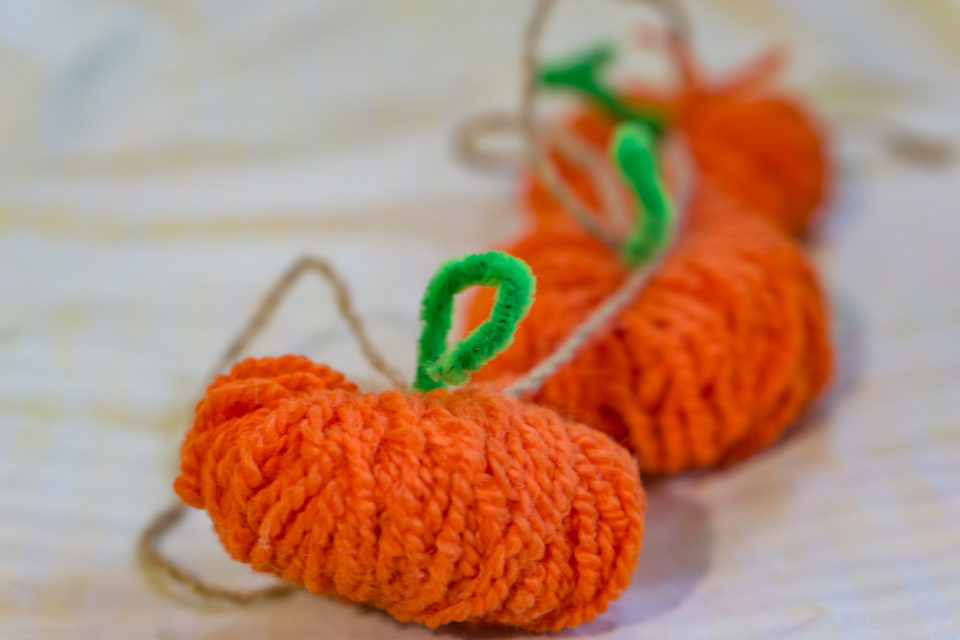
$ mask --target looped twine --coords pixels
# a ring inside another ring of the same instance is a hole
[[[509,395],[520,397],[535,392],[559,369],[571,361],[583,346],[636,297],[663,262],[679,223],[678,219],[687,206],[685,199],[680,207],[675,207],[660,178],[652,137],[648,129],[635,123],[626,123],[619,126],[614,135],[611,147],[611,153],[621,173],[637,196],[642,206],[637,209],[637,224],[622,246],[622,258],[633,270],[622,286],[606,299],[546,358],[503,392]],[[689,188],[680,191],[688,199]]]
[[[519,114],[495,112],[484,113],[467,120],[454,134],[456,152],[467,163],[487,170],[517,165],[517,159],[509,154],[492,152],[485,149],[480,140],[488,134],[519,130],[524,141],[524,154],[531,167],[551,194],[584,230],[615,250],[620,248],[620,235],[574,193],[568,187],[560,177],[557,166],[544,151],[552,142],[566,158],[589,173],[598,187],[605,209],[613,214],[606,219],[619,220],[623,219],[616,187],[611,188],[605,173],[602,160],[572,134],[544,128],[537,123],[534,112],[540,84],[573,86],[589,94],[607,108],[631,120],[645,122],[657,134],[663,126],[657,118],[632,108],[600,85],[596,74],[612,58],[612,49],[605,45],[573,60],[541,68],[537,51],[539,42],[549,19],[559,0],[538,0],[523,35],[521,62],[523,78]],[[674,0],[632,0],[656,7],[663,17],[671,40],[677,43],[688,43],[691,38],[690,22],[680,4]],[[677,72],[682,79],[687,73],[680,65]]]
[[[428,288],[423,304],[424,331],[420,341],[416,389],[424,390],[466,382],[468,375],[508,346],[516,326],[529,309],[535,284],[526,263],[501,253],[492,252],[447,263]],[[580,348],[635,297],[661,263],[676,225],[672,205],[659,178],[650,131],[630,122],[617,131],[612,149],[617,166],[646,212],[637,210],[637,225],[622,247],[627,264],[640,264],[617,291],[604,301],[551,355],[503,392],[516,398],[536,391],[552,374],[574,357]],[[272,286],[243,330],[237,335],[213,370],[216,375],[239,357],[268,323],[290,289],[307,273],[318,273],[332,286],[339,311],[369,364],[397,389],[408,389],[405,381],[368,339],[361,319],[352,306],[347,286],[330,264],[318,258],[306,256],[297,260]],[[187,506],[179,503],[157,514],[141,533],[137,547],[143,567],[155,571],[204,598],[213,598],[241,605],[282,597],[300,589],[296,586],[283,584],[255,590],[234,590],[210,584],[175,563],[157,549],[160,542],[182,518]],[[612,248],[620,248],[619,240],[594,223],[597,217],[586,208],[570,204],[573,197],[557,179],[555,167],[538,154],[543,132],[533,124],[536,61],[535,44],[545,20],[557,0],[539,0],[525,38],[525,68],[528,78],[520,124],[525,130],[529,157],[548,185],[586,229],[605,240]],[[450,330],[453,296],[464,288],[476,285],[499,286],[499,295],[491,317],[472,334],[447,351],[446,337]],[[603,179],[602,165],[585,144],[557,133],[553,136],[563,150],[578,159],[598,180],[605,203],[617,202],[616,186]],[[677,34],[686,39],[689,30],[681,13],[674,11],[671,21]],[[665,10],[678,7],[669,0],[640,0],[653,3]],[[485,125],[505,127],[505,120],[490,119]],[[689,198],[689,182],[679,193]]]
[[[315,273],[325,279],[332,289],[339,314],[344,319],[367,362],[396,388],[406,389],[407,385],[402,375],[387,363],[386,359],[367,336],[363,321],[354,309],[347,285],[330,263],[316,257],[304,256],[295,261],[271,287],[244,328],[237,335],[214,367],[210,377],[214,377],[239,358],[267,325],[290,290],[304,275]],[[282,597],[300,589],[293,585],[282,584],[254,590],[237,590],[214,585],[196,576],[165,556],[159,549],[159,543],[182,519],[186,511],[186,504],[176,503],[154,516],[140,535],[137,545],[138,556],[144,569],[157,572],[171,582],[183,586],[202,598],[221,600],[240,605]]]

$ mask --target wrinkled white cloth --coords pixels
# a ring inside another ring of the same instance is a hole
[[[454,162],[448,136],[459,118],[481,108],[515,104],[517,37],[530,3],[512,0],[325,1],[127,0],[0,1],[0,554],[0,638],[404,639],[492,635],[400,625],[384,614],[301,593],[286,600],[246,608],[198,607],[156,591],[136,568],[133,546],[143,522],[170,500],[178,442],[208,369],[274,278],[301,252],[327,256],[345,273],[373,336],[394,362],[412,371],[419,297],[430,274],[444,259],[503,241],[520,226],[508,177],[475,175]],[[958,638],[960,629],[960,255],[960,165],[913,165],[889,154],[884,132],[895,123],[956,143],[960,140],[960,4],[955,0],[713,0],[693,3],[698,49],[713,71],[727,69],[770,44],[789,44],[794,55],[789,81],[810,96],[833,120],[842,173],[828,227],[814,251],[836,303],[843,370],[831,397],[775,448],[731,470],[676,478],[652,486],[645,548],[630,590],[595,622],[564,634],[583,637],[716,639],[807,638]],[[373,380],[332,309],[328,290],[313,282],[298,287],[254,353],[300,352],[343,369],[360,382]],[[629,34],[630,19],[647,14],[619,3],[565,4],[546,50]],[[206,576],[234,586],[263,583],[224,557],[203,514],[195,514],[164,548]]]

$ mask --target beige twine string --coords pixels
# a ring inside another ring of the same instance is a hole
[[[245,605],[280,598],[299,590],[298,586],[291,584],[279,584],[264,588],[241,590],[220,587],[204,581],[166,557],[158,549],[159,542],[186,516],[186,505],[178,501],[156,515],[142,532],[138,540],[137,549],[141,564],[144,568],[158,573],[171,582],[186,588],[195,595],[205,599],[219,600],[238,605]]]
[[[305,275],[316,272],[332,287],[339,315],[346,321],[355,340],[369,365],[386,378],[397,389],[407,389],[407,384],[402,375],[387,363],[385,358],[367,336],[363,321],[353,308],[349,290],[343,279],[330,264],[316,257],[304,256],[295,261],[270,288],[245,326],[231,343],[213,370],[211,378],[222,372],[245,352],[254,339],[262,332],[292,287]],[[144,567],[157,572],[173,583],[179,584],[202,598],[220,600],[240,605],[282,597],[300,589],[294,585],[283,584],[252,590],[237,590],[220,587],[204,581],[166,557],[159,550],[159,542],[185,517],[186,505],[178,502],[156,515],[140,535],[137,546],[138,555]]]
[[[595,338],[606,325],[624,308],[632,302],[664,262],[692,198],[695,180],[694,169],[683,141],[678,138],[673,143],[682,159],[679,183],[676,190],[675,207],[676,216],[663,249],[647,262],[634,269],[617,291],[605,299],[552,353],[504,391],[506,395],[521,397],[535,392],[562,367],[569,363],[590,339]]]
[[[598,215],[572,191],[568,188],[551,158],[542,151],[545,140],[536,121],[535,109],[538,92],[537,70],[539,66],[538,46],[547,23],[560,0],[538,0],[524,33],[521,64],[523,75],[520,109],[521,126],[528,162],[563,209],[573,217],[584,230],[593,235],[613,249],[619,249],[620,237],[601,221],[605,218]],[[646,4],[652,4],[664,12],[673,36],[686,40],[689,34],[689,25],[684,15],[677,4],[668,0],[633,0]]]
[[[316,257],[304,256],[299,259],[271,286],[246,325],[229,345],[213,370],[211,377],[220,373],[241,356],[267,325],[293,286],[306,274],[315,273],[324,278],[333,290],[338,311],[349,327],[367,362],[396,388],[406,390],[408,386],[402,375],[389,365],[367,336],[362,319],[354,310],[347,285],[330,264]],[[159,551],[159,543],[185,517],[186,505],[178,502],[156,515],[141,533],[137,548],[142,565],[190,591],[197,596],[242,605],[279,598],[300,590],[297,585],[283,584],[251,590],[230,589],[211,584],[178,565]],[[534,392],[557,370],[571,360],[581,348],[636,296],[662,262],[664,251],[649,263],[635,270],[618,290],[609,297],[548,357],[503,392],[509,395],[521,396]],[[614,210],[620,200],[616,185],[604,167],[606,163],[580,140],[554,132],[551,138],[562,151],[589,172],[601,193],[604,204]],[[554,181],[546,178],[553,164],[541,155],[542,130],[533,125],[533,107],[536,84],[532,80],[527,82],[523,123],[527,153],[534,167],[560,202],[573,197],[553,171]],[[525,36],[525,67],[528,78],[532,78],[536,66],[535,45],[545,21],[556,0],[539,0]],[[692,166],[685,154],[679,192],[678,213],[686,208],[692,189]],[[583,207],[577,219],[588,231],[597,229],[594,214]],[[669,1],[641,0],[666,7],[676,5]],[[611,234],[606,240],[615,249],[620,241]],[[485,125],[492,128],[499,124],[492,120]],[[683,20],[675,19],[674,24],[686,24]],[[685,152],[679,140],[676,148]],[[621,212],[621,218],[630,212]]]
[[[333,290],[338,311],[348,325],[352,335],[369,365],[384,377],[394,388],[405,389],[408,385],[403,376],[394,368],[389,365],[384,357],[373,345],[366,333],[363,321],[353,308],[349,290],[343,279],[328,262],[314,256],[302,256],[291,265],[287,270],[271,287],[242,331],[236,336],[219,361],[213,374],[221,373],[226,367],[235,362],[267,325],[290,290],[307,273],[315,273],[323,278]]]
[[[455,150],[464,163],[483,169],[500,168],[517,165],[517,159],[509,154],[490,152],[480,142],[488,134],[519,130],[524,141],[526,160],[556,200],[586,231],[615,250],[619,245],[619,235],[604,219],[624,220],[623,205],[615,186],[610,188],[606,164],[598,159],[598,154],[572,134],[552,129],[545,131],[536,121],[536,105],[538,93],[537,70],[539,66],[538,44],[559,0],[538,0],[524,33],[521,54],[522,83],[519,115],[499,112],[482,113],[465,121],[454,134]],[[613,214],[608,218],[598,215],[563,183],[554,161],[542,150],[552,142],[556,144],[560,152],[577,166],[588,170],[599,190],[606,210]],[[661,14],[673,39],[689,42],[691,31],[689,20],[681,5],[674,0],[631,0],[638,3],[654,6]]]
[[[614,246],[616,234],[614,225],[627,228],[632,221],[632,215],[620,192],[618,179],[603,155],[575,133],[556,127],[541,127],[539,135],[545,146],[554,148],[568,161],[588,175],[598,192],[603,210],[609,212],[609,219],[614,223],[609,227],[602,225],[603,231],[609,238],[605,241],[608,246]],[[515,166],[516,159],[512,154],[489,151],[482,148],[481,139],[490,134],[513,133],[524,130],[521,117],[513,114],[493,111],[479,114],[463,122],[454,134],[457,155],[466,163],[479,168],[498,169]],[[563,197],[554,185],[546,184],[545,174],[539,174],[554,197]],[[588,225],[601,224],[592,216]],[[588,232],[598,235],[593,226],[587,226]],[[522,139],[529,143],[530,136],[522,135]],[[553,166],[548,160],[546,166]],[[561,190],[565,189],[561,182]]]
[[[538,0],[524,35],[522,62],[524,81],[521,97],[520,120],[528,161],[554,197],[585,231],[593,235],[615,250],[619,249],[621,239],[598,221],[600,217],[585,204],[564,183],[551,159],[542,150],[546,141],[535,117],[538,60],[537,47],[548,20],[559,0]],[[535,392],[560,368],[572,360],[583,346],[628,304],[632,301],[662,264],[666,251],[673,243],[673,236],[689,203],[693,187],[693,166],[684,144],[677,138],[677,147],[682,153],[682,172],[676,209],[677,216],[664,250],[645,264],[635,269],[620,288],[600,304],[570,335],[554,352],[503,392],[518,397]],[[672,37],[688,42],[690,35],[689,23],[679,4],[670,0],[638,0],[657,6],[666,18]],[[560,149],[578,164],[602,162],[595,157],[587,161],[583,150],[575,150],[576,155],[570,153],[569,149]],[[593,170],[590,175],[595,176],[600,172]],[[620,201],[614,193],[614,201]]]

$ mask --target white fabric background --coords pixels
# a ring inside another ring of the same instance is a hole
[[[519,226],[508,179],[473,175],[452,161],[448,137],[457,118],[480,108],[514,102],[516,41],[528,3],[515,0],[308,1],[192,0],[7,0],[0,10],[0,638],[132,639],[518,637],[522,635],[402,626],[382,614],[301,593],[282,602],[240,609],[178,602],[151,587],[134,565],[133,543],[143,522],[170,498],[178,442],[207,369],[275,276],[305,250],[329,257],[348,277],[375,339],[411,371],[418,299],[427,278],[443,259],[503,240]],[[788,43],[795,55],[789,79],[832,117],[843,176],[827,230],[814,252],[836,300],[843,369],[834,395],[780,445],[729,472],[679,477],[651,487],[646,545],[631,589],[605,616],[566,635],[611,638],[960,638],[960,278],[960,167],[911,165],[888,155],[871,120],[878,115],[946,139],[960,141],[960,2],[948,0],[703,0],[693,3],[700,54],[718,71],[769,44]],[[332,311],[328,291],[313,282],[298,289],[255,353],[301,352],[339,367],[361,381],[372,379]],[[225,559],[203,515],[196,514],[166,548],[205,575],[241,586],[261,580]],[[621,36],[641,13],[610,2],[565,7],[551,38],[554,51],[601,34]]]

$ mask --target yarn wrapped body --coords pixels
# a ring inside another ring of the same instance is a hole
[[[829,190],[830,168],[823,128],[800,101],[765,89],[764,85],[781,62],[774,56],[766,56],[749,65],[732,79],[715,87],[706,86],[688,58],[683,58],[678,65],[687,71],[680,89],[669,92],[645,86],[628,87],[624,97],[631,105],[663,120],[668,128],[683,137],[697,172],[748,209],[766,218],[795,238],[804,235],[815,221]],[[584,108],[561,122],[561,128],[575,135],[603,156],[618,123],[614,116],[598,108]],[[603,208],[601,199],[589,175],[555,148],[548,150],[566,185],[596,212]],[[554,217],[567,215],[543,182],[532,172],[523,175],[522,199],[536,217]]]
[[[535,631],[554,630],[591,620],[627,587],[641,544],[645,503],[633,459],[605,435],[581,425],[565,422],[555,412],[478,388],[408,394],[393,391],[363,395],[342,374],[299,356],[245,360],[210,385],[184,442],[180,474],[174,488],[186,503],[208,511],[223,544],[233,558],[322,594],[335,593],[345,599],[382,608],[401,621],[415,621],[434,627],[456,621],[509,625]]]
[[[556,372],[527,400],[555,409],[561,416],[595,427],[634,449],[642,472],[669,473],[738,461],[773,442],[813,399],[829,378],[831,359],[823,297],[813,270],[793,241],[723,194],[722,190],[704,181],[698,186],[673,248],[636,299],[581,349],[575,358]],[[529,264],[538,281],[538,294],[527,320],[519,327],[512,346],[476,374],[474,380],[491,382],[525,373],[554,350],[600,304],[622,284],[629,272],[614,252],[564,217],[546,217],[529,233],[506,250]],[[491,293],[481,289],[468,308],[467,325],[472,327],[489,312]]]

